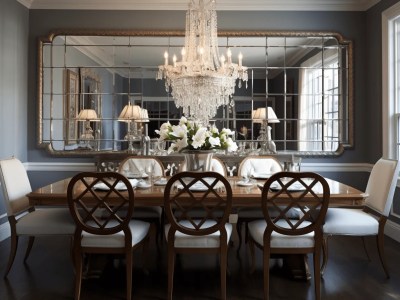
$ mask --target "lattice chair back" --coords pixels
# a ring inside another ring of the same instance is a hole
[[[129,227],[129,223],[132,217],[134,206],[134,192],[129,180],[124,176],[115,172],[84,172],[78,174],[72,178],[68,186],[67,192],[69,209],[77,225],[76,237],[81,235],[82,231],[97,235],[110,235],[123,231],[125,235],[125,245],[131,246],[130,240],[132,239]]]
[[[176,230],[188,235],[204,236],[212,234],[218,231],[221,231],[221,238],[226,237],[225,225],[228,221],[232,205],[232,190],[228,181],[220,174],[216,172],[180,172],[173,176],[168,182],[165,188],[164,197],[164,207],[167,218],[171,225],[168,235],[168,240],[173,240]]]
[[[330,195],[330,189],[325,179],[316,173],[308,172],[280,172],[271,176],[264,185],[262,193],[262,209],[267,223],[267,227],[264,234],[264,245],[269,245],[272,232],[276,232],[283,235],[303,235],[314,232],[314,240],[322,241],[322,226],[328,207]],[[293,218],[292,208],[299,212],[298,218]],[[315,246],[310,244],[310,248]]]

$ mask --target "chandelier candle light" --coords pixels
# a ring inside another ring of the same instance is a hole
[[[217,29],[217,16],[215,8],[215,0],[191,0],[186,16],[185,45],[181,52],[182,61],[178,62],[175,54],[173,57],[173,64],[169,65],[169,56],[167,51],[164,55],[165,61],[164,65],[159,66],[159,71],[156,79],[165,79],[165,84],[167,92],[171,89],[171,93],[175,101],[177,108],[182,107],[184,115],[192,117],[207,124],[209,119],[216,115],[218,107],[225,105],[231,105],[231,97],[235,90],[236,80],[239,80],[238,87],[242,87],[242,81],[246,82],[246,89],[248,78],[247,68],[242,65],[243,56],[239,52],[238,59],[238,64],[232,62],[232,51],[228,48],[226,54],[227,58],[223,55],[219,56]]]

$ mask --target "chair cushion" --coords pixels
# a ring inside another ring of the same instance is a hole
[[[38,209],[19,218],[16,225],[16,231],[18,235],[30,235],[34,236],[41,235],[73,235],[75,230],[75,224],[70,213],[69,209],[65,208],[45,208],[43,209]]]
[[[117,233],[110,235],[94,235],[83,231],[81,243],[82,247],[87,247],[110,248],[122,248],[125,244],[124,233],[121,231]],[[137,220],[131,220],[129,224],[130,229],[132,234],[132,247],[137,244],[141,242],[147,235],[150,227],[149,223]],[[109,222],[110,227],[117,222],[114,220]]]
[[[272,232],[271,239],[271,248],[307,248],[314,247],[314,232],[303,235],[291,236],[287,235],[283,235],[276,232]],[[267,224],[265,220],[257,220],[249,223],[248,226],[249,232],[252,237],[258,244],[263,245],[263,237]],[[278,220],[277,225],[285,228],[289,228],[289,225],[283,220]],[[310,225],[310,222],[304,221],[300,227],[304,227]]]
[[[220,234],[218,231],[212,234],[203,236],[197,236],[187,235],[180,232],[176,230],[175,237],[175,247],[178,248],[218,248],[220,244],[219,245],[219,241]],[[224,225],[227,233],[227,242],[229,242],[232,232],[232,225],[228,223]],[[208,220],[203,224],[202,228],[210,227],[216,224],[216,222],[212,220]],[[170,228],[170,224],[165,224],[165,235],[168,241],[168,233]],[[194,227],[186,220],[179,223],[187,227]]]
[[[325,234],[332,235],[352,235],[356,236],[373,235],[378,235],[379,224],[377,220],[371,215],[359,209],[343,208],[329,208],[326,215],[325,222],[323,229]]]

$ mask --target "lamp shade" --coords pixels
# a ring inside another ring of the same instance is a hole
[[[148,110],[143,108],[141,110],[141,122],[149,122]]]
[[[78,118],[76,118],[80,121],[100,121],[98,118],[96,111],[92,109],[82,109],[79,113]]]
[[[260,108],[256,109],[258,110],[253,110],[252,114],[252,118],[254,123],[261,123],[265,120],[267,120],[269,124],[270,123],[278,123],[280,122],[275,113],[272,107],[264,107]]]
[[[124,107],[119,116],[119,120],[121,121],[132,120],[141,119],[141,107],[137,105],[131,105],[130,103]]]

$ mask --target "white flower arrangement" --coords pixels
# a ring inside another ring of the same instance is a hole
[[[232,152],[236,151],[238,147],[231,137],[235,132],[225,128],[220,131],[214,126],[208,129],[195,121],[189,120],[183,116],[180,120],[178,125],[172,125],[168,122],[162,124],[159,130],[154,130],[160,136],[159,139],[165,141],[172,141],[172,142],[168,150],[168,154],[175,152],[179,152],[183,150],[210,150],[217,149],[228,150],[228,152]]]

